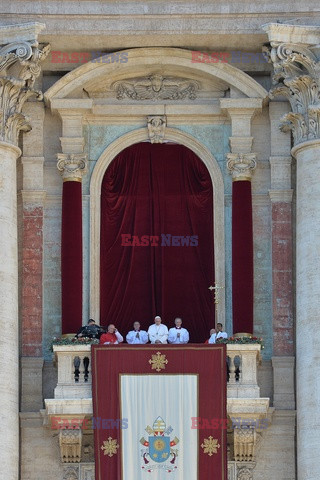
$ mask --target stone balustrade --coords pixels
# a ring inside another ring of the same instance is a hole
[[[92,395],[91,388],[92,383],[91,368],[91,345],[58,345],[53,347],[54,353],[58,368],[58,382],[54,392],[54,399],[91,399]],[[260,389],[257,382],[257,368],[260,357],[261,346],[258,344],[250,344],[238,345],[228,344],[227,346],[228,368],[229,366],[227,393],[228,399],[237,398],[260,398]]]
[[[261,344],[244,344],[240,345],[234,344],[228,344],[227,347],[228,365],[229,369],[228,379],[227,394],[227,398],[260,398],[260,389],[257,382],[257,367],[260,360],[260,356]]]

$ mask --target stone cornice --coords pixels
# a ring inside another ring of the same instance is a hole
[[[20,131],[29,131],[31,127],[29,120],[22,112],[23,105],[28,98],[35,95],[40,101],[42,98],[42,93],[33,89],[34,84],[41,71],[40,64],[46,57],[51,48],[47,45],[40,49],[37,39],[38,34],[46,26],[38,23],[34,24],[30,23],[25,25],[9,26],[0,28],[0,96],[2,100],[0,110],[0,140],[17,145],[18,141],[18,136]]]
[[[261,26],[261,28],[268,34],[269,42],[276,42],[295,43],[311,45],[318,45],[320,42],[320,26],[305,26],[284,24],[274,23],[269,23]]]

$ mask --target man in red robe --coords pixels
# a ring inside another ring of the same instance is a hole
[[[100,338],[100,344],[118,344],[122,342],[123,342],[123,338],[116,328],[113,324],[110,324],[107,329],[107,333],[102,334]]]

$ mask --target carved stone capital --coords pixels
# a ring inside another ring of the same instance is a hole
[[[57,167],[60,173],[63,178],[63,181],[81,181],[83,176],[87,171],[87,156],[84,154],[68,154],[60,153],[56,155],[58,160]]]
[[[80,463],[81,459],[82,435],[82,430],[79,428],[75,428],[69,429],[61,429],[59,432],[59,441],[61,460],[64,463]]]
[[[245,154],[241,153],[226,153],[227,163],[227,167],[232,176],[233,181],[238,181],[251,180],[252,174],[256,167],[256,153],[249,153]]]
[[[148,116],[147,121],[148,130],[149,134],[149,138],[151,143],[162,143],[164,139],[165,135],[166,121],[166,117],[167,116],[164,115],[160,116]]]
[[[281,130],[284,131],[292,130],[295,145],[306,141],[320,138],[320,129],[319,125],[320,117],[320,62],[310,48],[304,45],[289,43],[283,43],[272,41],[269,46],[265,48],[269,55],[269,59],[274,67],[273,83],[276,87],[269,92],[270,99],[281,94],[288,99],[292,111],[282,117],[281,122]]]
[[[46,45],[39,49],[37,38],[39,28],[35,28],[34,38],[20,41],[15,41],[5,44],[0,45],[0,96],[1,100],[0,113],[0,140],[17,145],[19,132],[32,130],[28,119],[21,111],[26,100],[32,96],[36,96],[38,100],[42,100],[43,97],[41,92],[33,89],[34,84],[41,71],[40,63],[46,58],[50,50],[50,46]]]

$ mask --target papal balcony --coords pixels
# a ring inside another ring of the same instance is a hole
[[[58,372],[58,380],[54,392],[54,398],[45,400],[44,423],[55,432],[59,432],[59,441],[62,463],[81,463],[81,448],[82,430],[85,424],[86,434],[90,432],[93,412],[92,405],[91,345],[55,345],[53,349]],[[246,465],[254,462],[256,441],[257,435],[265,429],[270,419],[269,398],[261,398],[257,378],[257,371],[260,360],[261,344],[227,344],[228,381],[227,386],[227,414],[230,419],[231,426],[228,432],[229,457],[231,468],[234,462],[241,462]]]

